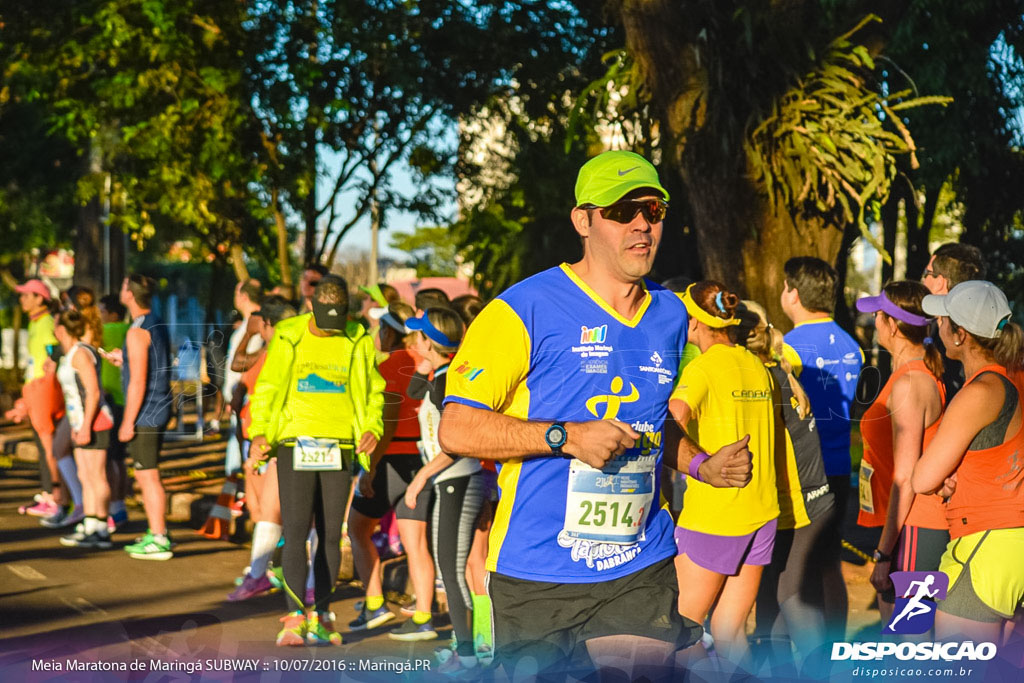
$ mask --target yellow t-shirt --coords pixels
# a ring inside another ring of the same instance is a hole
[[[54,335],[55,323],[54,319],[49,313],[45,313],[30,321],[28,327],[28,361],[24,380],[28,382],[43,376],[45,362],[50,355],[50,347],[54,347],[59,343]]]
[[[686,402],[699,426],[701,446],[711,453],[749,434],[753,469],[751,482],[745,488],[716,488],[689,478],[678,526],[694,531],[725,536],[742,536],[753,532],[778,516],[780,512],[776,482],[773,391],[768,371],[758,358],[741,346],[714,345],[686,366],[672,397]]]

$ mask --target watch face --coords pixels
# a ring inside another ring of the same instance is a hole
[[[546,431],[546,441],[551,448],[559,448],[564,445],[567,439],[566,431],[561,425],[553,425]]]

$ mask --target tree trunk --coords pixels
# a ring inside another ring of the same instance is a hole
[[[896,238],[899,228],[901,203],[905,201],[904,193],[894,186],[883,208],[882,235],[882,243],[885,250],[892,256],[895,252]],[[893,258],[889,262],[883,261],[881,267],[881,280],[883,285],[893,279],[895,262]]]
[[[660,119],[662,147],[670,166],[678,167],[692,211],[693,227],[699,247],[704,277],[719,280],[743,296],[765,305],[772,323],[784,329],[789,325],[781,310],[779,297],[784,281],[783,265],[791,256],[810,255],[834,264],[842,236],[842,230],[772,210],[766,197],[752,187],[742,141],[742,131],[724,128],[730,123],[708,120],[706,114],[709,63],[701,46],[679,39],[687,34],[684,17],[677,4],[664,0],[635,0],[619,4],[628,47],[652,97],[652,107]]]
[[[293,287],[290,258],[287,226],[285,218],[278,201],[278,192],[276,186],[272,191],[272,205],[274,214],[277,243],[277,251],[280,268],[282,286],[289,288]]]
[[[244,282],[249,280],[249,274],[244,259],[244,253],[240,244],[236,243],[231,246],[230,252],[232,265],[237,281]]]
[[[907,279],[917,279],[921,277],[930,259],[929,243],[930,239],[930,232],[936,214],[941,187],[941,183],[938,187],[927,188],[925,192],[925,201],[922,213],[922,219],[919,226],[914,226],[908,231],[907,248]]]
[[[857,225],[848,225],[844,231],[841,244],[835,266],[838,276],[838,282],[837,286],[838,294],[834,317],[838,324],[847,330],[853,331],[857,314],[849,307],[845,293],[846,285],[848,277],[850,252],[855,241],[861,234]]]
[[[73,283],[91,288],[95,292],[103,292],[103,256],[104,234],[102,218],[102,196],[98,194],[79,209],[78,227],[74,240],[75,262]],[[98,146],[91,144],[87,161],[87,175],[97,175],[102,173],[102,164]]]

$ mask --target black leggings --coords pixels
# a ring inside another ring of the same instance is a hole
[[[319,540],[313,561],[315,606],[318,611],[328,611],[341,560],[341,530],[352,478],[348,470],[312,472],[295,472],[292,466],[293,446],[280,445],[277,450],[280,504],[284,545],[282,552],[282,564],[286,601],[289,610],[303,610],[307,567],[306,541],[312,521],[315,525]]]
[[[834,526],[835,507],[830,507],[809,525],[796,530],[778,530],[771,564],[764,569],[756,602],[757,631],[764,636],[780,637],[787,633],[804,657],[824,638],[825,618],[824,612],[825,594],[823,579],[826,565],[830,560],[832,541],[829,535]]]
[[[471,615],[472,597],[466,578],[466,561],[472,546],[478,514],[484,501],[485,483],[478,473],[443,481],[434,485],[435,495],[432,524],[432,546],[437,573],[441,576],[448,602],[449,612],[457,641],[459,655],[473,657],[474,651]]]

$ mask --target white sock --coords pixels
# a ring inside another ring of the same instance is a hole
[[[318,545],[318,536],[315,529],[311,529],[307,540],[308,544],[308,569],[306,587],[307,590],[314,588],[315,584],[313,568],[314,560]]]
[[[281,525],[270,522],[261,521],[256,523],[253,535],[249,575],[255,578],[263,576],[266,572],[270,561],[275,551],[282,532]]]
[[[99,530],[99,524],[98,520],[90,516],[86,516],[83,520],[83,530],[86,535],[90,534]],[[105,529],[105,520],[102,525]]]

